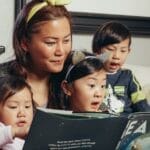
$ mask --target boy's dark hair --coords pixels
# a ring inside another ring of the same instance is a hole
[[[101,49],[106,46],[112,44],[120,43],[121,42],[127,39],[129,39],[129,48],[131,44],[131,35],[130,31],[127,26],[124,25],[118,22],[112,21],[108,22],[107,22],[103,24],[103,25],[98,28],[94,35],[92,43],[92,50],[95,54],[96,53],[100,54],[101,53]]]

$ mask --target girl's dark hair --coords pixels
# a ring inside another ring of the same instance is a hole
[[[3,104],[5,103],[7,99],[18,92],[26,87],[29,91],[31,94],[32,101],[34,108],[35,106],[34,102],[35,103],[33,99],[33,94],[31,90],[31,88],[26,82],[23,78],[17,76],[5,74],[4,76],[0,76],[0,103]]]
[[[27,68],[32,65],[30,63],[31,57],[30,59],[30,54],[28,53],[22,48],[21,43],[25,39],[30,41],[30,39],[33,33],[38,33],[38,28],[41,22],[45,21],[54,20],[65,17],[67,18],[70,25],[70,29],[72,33],[71,27],[72,25],[71,17],[70,14],[64,6],[54,6],[50,4],[49,4],[46,6],[45,6],[36,12],[28,22],[27,21],[28,16],[32,8],[37,4],[44,1],[45,0],[32,0],[32,1],[27,3],[23,8],[17,17],[16,22],[14,27],[13,38],[13,45],[15,52],[16,59],[19,65],[25,67],[23,68]]]
[[[73,56],[76,51],[71,51],[66,60],[63,71],[57,77],[57,83],[58,83],[55,89],[53,89],[55,94],[54,96],[55,102],[58,102],[60,106],[61,109],[68,109],[69,107],[68,99],[61,88],[61,85],[60,85],[63,80],[65,80],[66,76],[67,73],[71,66],[74,65],[74,66],[72,70],[70,72],[66,80],[70,84],[74,81],[88,75],[100,70],[104,68],[103,63],[100,59],[96,58],[96,56],[95,55],[91,53],[86,51],[81,51],[84,53],[85,57],[86,58],[80,61],[77,64],[73,65],[72,58]],[[56,79],[55,80],[56,82]]]
[[[102,69],[103,68],[103,64],[101,60],[97,58],[94,54],[91,53],[86,51],[81,51],[84,53],[85,57],[86,58],[80,61],[76,64],[75,63],[75,66],[72,61],[72,58],[73,56],[76,51],[72,51],[68,57],[68,58],[65,64],[64,71],[65,77],[66,75],[67,74],[69,70],[68,70],[72,65],[74,65],[74,66],[72,70],[71,68],[71,71],[70,71],[68,76],[66,80],[67,80],[68,83],[70,83],[76,80],[93,73],[96,71],[98,71]]]
[[[95,53],[99,53],[99,54],[101,53],[101,49],[106,46],[112,44],[119,43],[127,39],[129,39],[129,47],[131,44],[131,35],[130,31],[127,26],[124,25],[118,22],[112,21],[108,22],[107,22],[103,24],[103,25],[98,28],[94,35],[92,43],[92,51]]]

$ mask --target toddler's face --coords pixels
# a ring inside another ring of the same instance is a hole
[[[4,123],[6,125],[11,125],[17,128],[21,128],[24,129],[28,128],[31,124],[33,117],[33,106],[32,101],[31,94],[27,88],[24,88],[15,94],[9,97],[4,104],[5,105],[0,104],[0,121]]]
[[[113,73],[120,69],[125,62],[128,55],[130,51],[129,44],[129,39],[127,39],[119,43],[115,44],[113,44],[106,46],[102,48],[102,52],[106,52],[107,51],[111,52],[110,56],[108,60],[107,62],[106,60],[105,66],[106,70],[111,73]]]

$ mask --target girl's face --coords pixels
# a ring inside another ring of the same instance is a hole
[[[120,69],[125,62],[128,55],[130,51],[129,44],[129,39],[127,39],[121,42],[116,44],[112,44],[104,47],[102,48],[102,52],[106,52],[107,51],[111,52],[110,56],[108,60],[107,62],[106,60],[105,67],[105,68],[108,72],[113,73]]]
[[[69,98],[71,105],[71,109],[74,111],[79,112],[83,112],[87,111],[94,112],[98,111],[101,104],[104,98],[105,93],[106,77],[106,71],[102,69],[102,70],[99,71],[74,81],[72,84],[71,89],[70,100]]]
[[[55,20],[49,21],[43,21],[39,27],[38,28],[38,33],[32,34],[31,40],[26,42],[24,45],[24,49],[29,52],[32,60],[31,64],[33,65],[33,70],[40,73],[43,72],[51,72],[55,73],[59,72],[63,69],[64,61],[65,61],[68,54],[71,50],[72,40],[71,36],[71,32],[70,25],[68,19],[64,17],[65,18],[60,18]]]
[[[21,129],[26,130],[31,124],[33,117],[33,106],[32,101],[31,94],[27,88],[24,88],[15,94],[11,96],[6,100],[4,104],[0,104],[0,121],[4,123],[6,125],[11,125],[16,128],[23,128]]]

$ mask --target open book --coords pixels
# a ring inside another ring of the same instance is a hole
[[[122,117],[108,114],[98,113],[73,113],[72,111],[68,111],[48,109],[38,109],[33,120],[29,133],[24,146],[23,150],[80,150],[101,150],[99,149],[105,150],[109,150],[122,149],[121,145],[124,145],[124,141],[125,133],[128,127],[131,120],[127,117]]]

